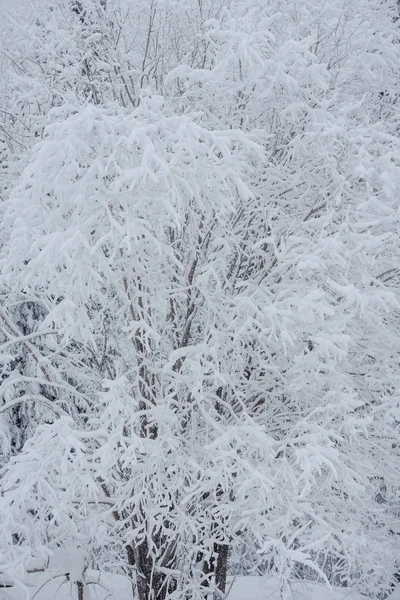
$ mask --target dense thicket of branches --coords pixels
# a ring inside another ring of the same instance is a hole
[[[398,567],[399,413],[400,153],[398,111],[400,64],[395,1],[237,0],[37,0],[2,21],[1,41],[0,156],[1,431],[0,568],[19,582],[32,556],[46,556],[56,548],[84,550],[88,566],[127,573],[135,581],[139,600],[204,598],[209,590],[224,593],[228,568],[278,573],[284,599],[292,576],[317,578],[338,585],[353,585],[373,597],[386,592]]]

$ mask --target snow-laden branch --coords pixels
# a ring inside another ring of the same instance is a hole
[[[59,417],[62,416],[69,416],[67,412],[53,402],[49,400],[45,397],[40,395],[29,394],[25,394],[8,402],[0,407],[0,414],[1,414],[16,406],[25,402],[37,402],[51,411]]]

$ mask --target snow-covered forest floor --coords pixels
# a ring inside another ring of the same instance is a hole
[[[247,577],[239,576],[233,580],[228,577],[228,593],[225,600],[281,600],[279,580],[275,578]],[[93,582],[85,587],[84,600],[132,600],[132,592],[130,582],[122,576],[107,574],[100,574],[90,570],[87,574],[87,582]],[[51,579],[51,573],[30,575],[27,585],[26,600],[77,600],[77,593],[76,586],[68,582],[61,576]],[[348,588],[328,588],[322,584],[296,580],[290,582],[291,600],[368,600],[367,596],[361,595]],[[24,600],[25,592],[21,589],[0,590],[0,600]],[[394,592],[390,600],[397,600],[400,596]]]

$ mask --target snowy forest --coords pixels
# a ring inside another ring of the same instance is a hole
[[[109,597],[118,600],[224,600],[237,577],[277,580],[279,600],[294,599],[292,581],[312,582],[381,600],[395,596],[400,574],[400,13],[396,0],[32,0],[0,16],[0,584],[17,600],[46,598],[46,583],[58,577],[56,600],[67,586],[72,600]],[[128,581],[126,592],[105,592],[95,572]],[[45,583],[32,594],[27,575],[43,571]],[[63,556],[60,573],[50,569],[54,556]]]

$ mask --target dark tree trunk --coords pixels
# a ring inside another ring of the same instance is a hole
[[[227,545],[217,544],[217,554],[218,552],[217,563],[215,573],[215,582],[217,587],[221,594],[225,594],[226,586],[227,570],[228,558],[229,546]]]
[[[134,582],[133,573],[134,569],[135,561],[134,551],[131,545],[128,544],[124,547],[126,548],[128,565],[129,565],[130,569],[129,570],[129,577],[131,581],[132,591],[132,598],[134,599],[136,595],[136,587]]]
[[[84,584],[82,581],[78,581],[76,582],[77,590],[77,596],[78,600],[84,600]]]
[[[136,580],[138,600],[150,600],[152,567],[151,560],[149,556],[148,545],[146,540],[135,546],[134,554],[136,570]]]
[[[148,549],[148,543],[145,541],[136,546],[134,552],[134,561],[136,568],[137,592],[138,600],[165,600],[169,594],[176,590],[177,583],[176,579],[169,576],[157,569],[153,557],[149,556]],[[167,567],[172,568],[174,563],[174,553],[170,557],[166,556],[164,562]]]
[[[204,598],[207,599],[208,595],[208,589],[210,586],[212,577],[214,577],[215,584],[219,592],[216,597],[218,597],[225,594],[226,586],[227,570],[229,547],[228,545],[220,544],[215,543],[213,555],[208,560],[204,560],[203,565],[203,577],[202,586],[204,589]]]

